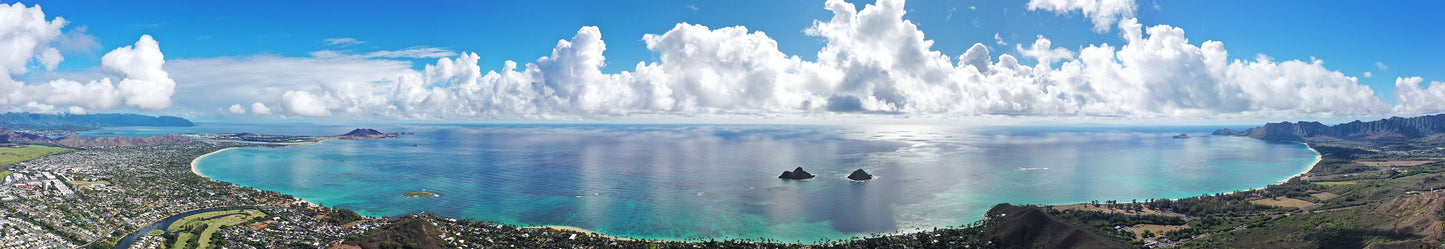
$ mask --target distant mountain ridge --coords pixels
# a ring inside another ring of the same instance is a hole
[[[153,116],[134,114],[48,114],[23,113],[2,113],[0,117],[0,128],[34,130],[51,130],[82,131],[99,129],[105,127],[132,126],[155,126],[178,127],[195,126],[192,122],[183,118],[171,116]]]
[[[1365,122],[1357,120],[1352,122],[1330,126],[1317,122],[1310,122],[1306,121],[1294,122],[1268,123],[1263,126],[1252,128],[1242,131],[1227,129],[1216,130],[1213,135],[1225,135],[1246,136],[1260,139],[1294,141],[1317,141],[1340,140],[1367,141],[1390,139],[1405,139],[1418,138],[1441,134],[1445,134],[1445,114],[1432,115],[1407,118],[1395,117],[1373,121]]]
[[[45,136],[22,133],[2,128],[0,128],[0,143],[29,144],[38,144],[51,145],[75,148],[113,147],[136,146],[142,146],[166,144],[185,144],[194,142],[196,141],[176,134],[169,134],[160,136],[144,137],[89,137],[69,136],[53,139],[49,137]]]

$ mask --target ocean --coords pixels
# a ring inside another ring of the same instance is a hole
[[[996,203],[1057,204],[1115,200],[1123,201],[1185,197],[1258,188],[1307,171],[1318,155],[1302,144],[1264,141],[1249,138],[1207,135],[1216,127],[1015,126],[1011,127],[893,126],[527,124],[386,124],[369,126],[384,132],[412,132],[416,135],[377,140],[331,140],[319,144],[278,148],[241,148],[222,151],[198,160],[197,170],[212,179],[288,194],[317,204],[351,209],[368,216],[397,216],[422,212],[460,219],[466,218],[519,225],[567,225],[615,236],[652,239],[761,239],[808,242],[967,225],[982,218],[982,214]],[[180,128],[124,127],[88,132],[87,136],[137,136],[181,132],[241,132],[300,135],[337,135],[359,127],[301,124],[211,124]],[[818,176],[809,180],[781,180],[778,175],[799,166]],[[874,179],[860,183],[844,178],[858,168],[875,175]],[[419,191],[438,193],[437,197],[404,198],[403,193]],[[1183,131],[1195,138],[1170,138]]]

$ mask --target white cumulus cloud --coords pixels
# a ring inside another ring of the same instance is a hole
[[[242,114],[246,113],[246,109],[240,105],[238,104],[234,104],[227,108],[227,112],[228,111],[235,114]]]
[[[266,106],[265,104],[259,102],[255,102],[251,104],[251,112],[255,114],[266,115],[272,114],[271,109]]]
[[[1413,115],[1445,112],[1445,82],[1435,81],[1430,82],[1428,86],[1422,86],[1423,78],[1419,77],[1410,77],[1406,78],[1397,78],[1395,83],[1396,89],[1395,96],[1398,103],[1395,107],[1395,111],[1400,114]]]
[[[117,85],[120,94],[127,104],[143,109],[154,110],[165,108],[171,105],[170,97],[175,92],[175,83],[163,68],[165,61],[157,42],[148,35],[144,35],[132,46],[121,47],[107,54],[102,57],[102,66],[105,70],[113,72],[126,77]]]
[[[549,55],[528,63],[506,61],[501,69],[483,70],[478,64],[479,56],[470,52],[442,58],[420,70],[411,70],[405,62],[359,56],[269,57],[176,61],[168,66],[184,81],[221,81],[213,84],[237,86],[228,90],[246,98],[224,103],[269,103],[277,114],[308,116],[341,115],[405,119],[453,119],[497,117],[547,118],[657,114],[690,116],[713,115],[832,115],[838,113],[858,113],[936,116],[1007,115],[1142,117],[1271,117],[1371,115],[1392,109],[1374,97],[1374,90],[1314,59],[1277,61],[1261,54],[1252,60],[1230,60],[1222,41],[1191,42],[1181,28],[1164,25],[1145,27],[1132,17],[1132,1],[1039,2],[1036,8],[1059,12],[1081,10],[1095,22],[1118,26],[1123,45],[1093,44],[1074,49],[1057,47],[1041,35],[1031,45],[1018,44],[1012,49],[1035,62],[1027,66],[1005,51],[992,51],[981,43],[956,56],[937,51],[916,24],[903,18],[907,12],[902,0],[881,0],[860,9],[845,1],[831,0],[824,7],[833,13],[832,19],[815,21],[804,33],[826,41],[813,62],[780,52],[776,41],[766,34],[740,26],[714,28],[682,22],[663,33],[643,35],[642,40],[658,60],[633,63],[632,70],[604,74],[606,44],[598,27],[582,27],[572,38],[559,40]]]
[[[165,61],[157,42],[148,35],[142,35],[134,45],[115,49],[102,57],[102,69],[110,75],[119,77],[119,83],[108,77],[83,83],[78,81],[60,78],[44,83],[29,83],[19,81],[11,77],[29,72],[32,61],[45,70],[52,70],[64,59],[57,48],[88,49],[95,41],[87,35],[75,33],[62,35],[61,30],[68,22],[60,17],[47,21],[44,13],[39,6],[28,7],[17,3],[8,5],[0,4],[0,69],[5,75],[0,77],[0,105],[24,105],[19,109],[52,112],[63,110],[72,113],[84,113],[86,109],[109,110],[125,106],[148,110],[162,109],[170,106],[175,83],[162,68]]]
[[[1028,10],[1047,10],[1061,15],[1077,11],[1093,22],[1095,31],[1101,32],[1110,30],[1116,22],[1128,19],[1133,18],[1137,9],[1137,3],[1133,0],[1030,0],[1027,4]]]
[[[328,108],[328,104],[318,96],[314,96],[308,92],[302,91],[289,91],[282,95],[282,99],[283,107],[291,113],[306,116],[330,116],[331,114]]]
[[[1073,58],[1076,54],[1069,49],[1052,46],[1052,41],[1040,34],[1035,41],[1028,48],[1024,48],[1021,44],[1016,45],[1016,49],[1023,56],[1036,59],[1040,65],[1052,65],[1053,63]]]

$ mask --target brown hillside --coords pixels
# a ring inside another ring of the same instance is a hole
[[[442,230],[427,220],[411,217],[407,217],[371,231],[364,237],[360,239],[348,241],[344,244],[355,245],[365,249],[392,248],[409,248],[438,249],[443,248],[439,237],[443,232]]]
[[[1421,236],[1422,240],[1437,244],[1442,240],[1442,228],[1440,224],[1440,218],[1445,207],[1445,192],[1428,192],[1416,195],[1408,195],[1400,196],[1381,204],[1373,211],[1377,214],[1395,218],[1393,222],[1383,225],[1379,229],[1405,234],[1411,234]]]
[[[1076,226],[1056,219],[1037,206],[1013,206],[1006,204],[1001,204],[989,211],[990,219],[1004,219],[1001,223],[987,232],[994,242],[999,243],[1001,248],[1121,248],[1121,245],[1116,245],[1099,236],[1083,230]]]

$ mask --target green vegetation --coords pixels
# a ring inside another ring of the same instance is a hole
[[[8,170],[2,170],[4,171],[0,171],[0,179],[3,179],[13,173],[15,172]]]
[[[410,192],[402,194],[407,197],[431,197],[436,195],[435,193],[425,192]]]
[[[1187,225],[1179,230],[1163,232],[1159,242],[1183,242],[1177,245],[1182,248],[1360,248],[1375,245],[1387,245],[1412,248],[1440,244],[1440,240],[1430,235],[1445,226],[1445,209],[1434,204],[1445,200],[1445,193],[1431,191],[1445,189],[1445,162],[1439,162],[1438,155],[1417,149],[1439,147],[1438,142],[1421,139],[1374,144],[1354,142],[1330,144],[1311,144],[1322,156],[1321,161],[1306,176],[1261,189],[1208,195],[1172,200],[1149,200],[1143,203],[1146,208],[1181,214],[1190,217],[1187,221],[1172,217],[1076,210],[1050,211],[1050,215],[1069,222],[1095,234],[1119,241],[1131,240],[1133,232],[1118,228],[1141,224],[1166,225]],[[1251,202],[1285,197],[1308,201],[1310,205],[1298,208],[1258,205]],[[1435,161],[1421,165],[1406,167],[1373,166],[1356,163],[1357,160],[1392,161]],[[1109,201],[1111,207],[1123,205],[1123,209],[1138,209],[1130,204],[1115,204]]]
[[[327,217],[323,219],[324,221],[340,225],[349,223],[355,221],[364,219],[366,218],[358,214],[352,210],[344,208],[333,208],[334,212],[323,214]]]
[[[265,216],[265,213],[254,209],[216,211],[197,214],[185,217],[171,224],[166,230],[171,234],[166,234],[166,238],[173,249],[206,248],[211,247],[213,237],[221,228],[241,224],[256,218]]]
[[[99,181],[69,181],[65,182],[77,188],[82,188],[86,186],[99,184],[100,185],[110,185],[112,184],[108,181],[101,180]]]
[[[1313,182],[1313,184],[1328,186],[1332,186],[1345,185],[1355,184],[1355,181],[1333,181],[1329,182]]]
[[[0,165],[8,165],[44,156],[70,151],[71,149],[56,147],[37,145],[22,145],[17,147],[0,147]]]
[[[1321,146],[1317,145],[1311,147],[1321,154],[1321,160],[1317,166],[1310,173],[1314,175],[1326,175],[1356,173],[1368,171],[1375,169],[1374,167],[1354,162],[1355,160],[1365,158],[1377,153],[1363,149],[1340,146]]]

